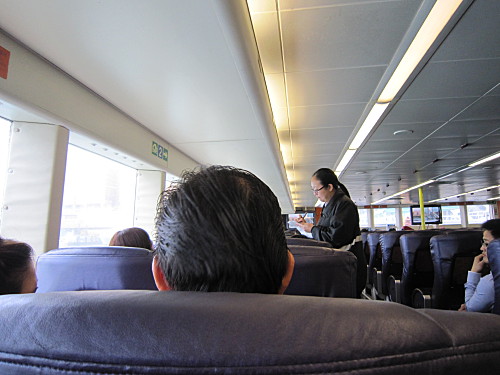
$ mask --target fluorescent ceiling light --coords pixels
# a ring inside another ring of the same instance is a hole
[[[487,199],[487,201],[494,200],[500,200],[500,196],[496,196],[498,197],[495,197]]]
[[[470,164],[469,163],[469,167],[474,167],[478,165],[482,164],[495,159],[499,157],[500,157],[500,152],[496,152],[498,153],[489,156],[485,158],[479,160]]]
[[[363,123],[349,147],[349,149],[355,150],[358,149],[367,137],[382,115],[387,107],[391,103],[375,103],[370,112]]]
[[[378,100],[380,102],[388,102],[392,101],[406,81],[448,22],[463,0],[437,0],[417,34],[395,70],[381,94]]]
[[[345,168],[354,155],[356,151],[357,150],[349,149],[348,148],[344,154],[340,162],[335,170],[336,172],[334,173],[340,174]]]
[[[500,187],[500,185],[492,185],[494,186],[490,186],[483,188],[479,189],[463,193],[451,195],[446,197],[433,200],[432,200],[427,203],[431,203],[457,197],[465,195],[482,191],[490,189],[492,189]]]
[[[414,186],[399,192],[384,198],[370,204],[377,204],[386,200],[388,200],[397,196],[405,193],[418,188],[434,182],[436,181],[433,179],[432,179],[425,182]]]

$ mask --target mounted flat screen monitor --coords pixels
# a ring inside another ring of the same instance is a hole
[[[424,205],[425,224],[442,224],[442,211],[440,205]],[[421,213],[420,206],[416,205],[410,207],[411,219],[412,225],[417,225],[421,224]]]

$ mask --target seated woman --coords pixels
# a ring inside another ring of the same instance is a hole
[[[153,248],[152,242],[148,234],[145,230],[136,227],[132,227],[116,232],[113,236],[110,241],[109,246],[122,246],[143,248],[147,249],[152,250]]]
[[[471,269],[468,273],[467,282],[465,285],[465,303],[460,307],[459,311],[486,312],[491,312],[494,304],[494,295],[495,297],[493,277],[491,272],[481,278],[484,266],[489,263],[487,255],[487,248],[489,243],[495,239],[500,238],[500,219],[491,219],[482,224],[483,236],[481,249],[482,253],[474,258],[474,261]]]
[[[22,242],[0,238],[0,294],[8,294],[31,293],[35,292],[37,288],[37,280],[33,258],[34,252],[30,245]]]

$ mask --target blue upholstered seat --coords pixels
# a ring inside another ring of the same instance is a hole
[[[390,302],[293,296],[224,293],[135,291],[89,291],[0,296],[0,374],[55,374],[59,375],[120,374],[385,374],[500,374],[500,317],[496,315],[436,310],[415,310],[400,304]]]
[[[66,248],[49,251],[39,257],[37,263],[38,293],[57,291],[100,290],[127,289],[137,289],[156,290],[151,270],[152,256],[151,251],[142,248],[122,247],[84,247],[80,248]]]

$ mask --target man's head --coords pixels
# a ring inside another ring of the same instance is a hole
[[[180,181],[174,184],[161,195],[157,210],[155,256],[153,271],[156,283],[160,290],[247,292],[252,293],[274,293],[283,292],[290,280],[293,269],[293,258],[287,249],[280,209],[277,199],[268,186],[250,172],[230,167],[212,166],[199,171],[185,173]]]
[[[500,238],[500,219],[493,219],[487,221],[483,223],[481,227],[483,231],[483,236],[481,250],[483,252],[484,258],[483,258],[486,263],[488,263],[487,252],[487,248],[490,242],[496,239]]]

